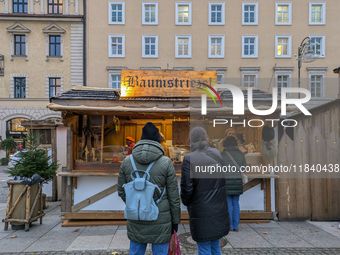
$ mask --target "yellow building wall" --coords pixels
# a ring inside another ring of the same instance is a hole
[[[87,76],[88,86],[108,87],[109,78],[107,66],[122,66],[131,69],[140,69],[140,67],[159,67],[163,69],[172,69],[176,67],[194,67],[194,70],[204,70],[208,67],[228,67],[225,73],[226,79],[232,79],[236,82],[241,80],[241,74],[240,67],[261,67],[259,74],[259,79],[265,79],[260,84],[260,89],[267,91],[273,74],[273,67],[294,67],[292,78],[297,80],[298,74],[297,61],[295,55],[302,40],[309,35],[326,35],[325,57],[308,64],[302,64],[301,73],[301,79],[308,79],[307,67],[328,67],[325,78],[337,78],[333,71],[339,64],[340,49],[337,45],[340,35],[337,31],[338,24],[337,20],[340,1],[336,0],[328,0],[326,4],[326,25],[309,25],[309,0],[292,1],[292,25],[286,26],[275,25],[275,1],[270,0],[252,1],[258,3],[259,23],[255,26],[242,26],[242,1],[227,0],[218,2],[225,2],[225,25],[219,26],[211,26],[208,22],[208,12],[209,0],[198,0],[192,1],[192,25],[188,26],[175,25],[175,0],[163,1],[158,1],[158,25],[142,25],[142,0],[130,1],[125,1],[125,25],[108,25],[108,1],[99,0],[97,1],[89,1],[87,5]],[[108,58],[108,38],[108,34],[125,34],[125,58]],[[192,35],[192,57],[188,59],[175,59],[175,35]],[[208,59],[208,35],[225,35],[225,57],[221,59]],[[275,35],[292,35],[292,51],[291,58],[285,59],[275,58]],[[158,35],[158,59],[142,59],[142,35]],[[242,59],[242,35],[258,35],[258,59]],[[335,97],[338,93],[338,87],[328,83],[326,87],[326,97]],[[307,88],[307,83],[303,82],[301,86]],[[273,88],[274,80],[271,84]]]

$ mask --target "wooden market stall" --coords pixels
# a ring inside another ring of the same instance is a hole
[[[193,125],[193,115],[206,129],[208,134],[213,133],[216,139],[223,138],[228,125],[220,125],[213,128],[213,121],[208,115],[200,117],[201,107],[200,99],[190,91],[194,84],[207,83],[213,86],[216,79],[216,71],[201,72],[197,71],[184,71],[162,70],[157,71],[137,70],[123,70],[121,78],[122,82],[121,90],[94,88],[78,86],[56,97],[52,98],[48,108],[55,111],[61,111],[64,124],[68,127],[67,160],[67,167],[57,175],[62,176],[62,200],[61,209],[64,226],[91,224],[125,224],[123,211],[125,206],[117,193],[117,181],[120,165],[126,154],[125,137],[129,136],[134,138],[136,142],[140,140],[142,129],[146,122],[150,121],[154,123],[164,135],[169,146],[170,156],[174,163],[176,173],[180,182],[182,156],[189,152],[188,138],[190,129]],[[271,174],[252,174],[250,182],[244,186],[245,192],[256,186],[260,187],[262,199],[261,209],[254,212],[241,212],[241,219],[258,221],[273,219],[273,214],[271,210],[271,179],[278,176]],[[221,106],[216,106],[213,100],[208,100],[208,109],[214,108],[214,114],[221,115],[232,114],[233,97],[229,91],[222,91],[219,95],[221,99]],[[252,143],[259,152],[261,136],[261,128],[252,128],[236,125],[237,132],[244,134],[247,143]],[[267,109],[271,107],[271,94],[254,89],[253,97],[254,105],[258,109]],[[233,118],[237,122],[261,118],[253,115],[245,106],[245,115]],[[267,119],[279,119],[279,106]],[[182,204],[182,220],[188,220],[186,209]],[[258,152],[257,156],[261,161],[253,164],[262,164],[262,157]],[[87,220],[79,222],[75,220]]]

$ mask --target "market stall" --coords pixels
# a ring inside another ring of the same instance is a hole
[[[142,129],[146,122],[150,121],[154,123],[164,135],[169,151],[169,156],[173,161],[178,178],[180,182],[181,164],[184,154],[189,153],[188,135],[193,123],[193,112],[199,114],[201,110],[201,104],[191,104],[196,98],[191,91],[193,83],[203,81],[212,85],[216,79],[216,71],[201,72],[197,71],[184,71],[162,70],[155,71],[125,70],[122,74],[122,79],[121,91],[113,89],[105,89],[77,86],[52,99],[47,107],[51,110],[62,112],[63,122],[68,128],[68,160],[67,167],[58,175],[63,177],[62,182],[62,203],[61,208],[64,225],[81,224],[118,224],[120,220],[124,220],[124,204],[117,194],[117,182],[120,164],[127,154],[126,137],[132,137],[136,143],[140,140]],[[271,209],[271,179],[278,176],[271,174],[261,174],[257,173],[250,176],[251,181],[244,186],[249,202],[256,196],[258,205],[241,213],[241,220],[266,220],[274,218]],[[254,144],[254,152],[247,155],[250,164],[263,164],[259,149],[261,137],[261,128],[251,128],[239,124],[235,125],[237,132],[243,134],[247,144]],[[216,114],[232,113],[233,100],[231,93],[220,91],[221,106],[217,107],[212,100],[208,100],[208,109],[213,107]],[[219,125],[213,129],[213,120],[206,116],[202,116],[197,121],[204,125],[208,132],[214,134],[214,139],[223,138],[228,125]],[[254,89],[253,105],[259,109],[266,109],[271,107],[271,94]],[[250,120],[259,116],[254,116],[245,106],[245,114],[234,118],[234,121]],[[279,107],[268,118],[279,119]],[[188,220],[186,208],[182,205],[182,220]],[[74,222],[74,220],[104,220],[93,222]],[[254,192],[249,192],[254,186],[258,190]]]

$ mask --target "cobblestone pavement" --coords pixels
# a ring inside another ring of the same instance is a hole
[[[236,249],[227,249],[222,249],[222,254],[248,255],[308,255],[324,255],[329,254],[340,255],[340,248],[264,248],[248,249],[244,248]],[[61,252],[37,252],[15,253],[0,253],[0,254],[5,255],[67,255],[128,255],[130,251],[124,250],[99,250],[95,251],[83,251]],[[197,250],[187,249],[181,249],[182,255],[186,255],[197,254]],[[146,255],[151,255],[151,252],[146,252]]]

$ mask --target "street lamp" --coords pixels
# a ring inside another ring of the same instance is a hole
[[[310,63],[316,60],[317,58],[317,57],[314,53],[314,49],[312,44],[311,46],[311,38],[309,37],[305,37],[298,48],[298,59],[297,57],[298,63],[298,86],[300,89],[300,70],[302,65],[302,61],[304,63]],[[298,95],[298,98],[300,98],[300,92]]]

